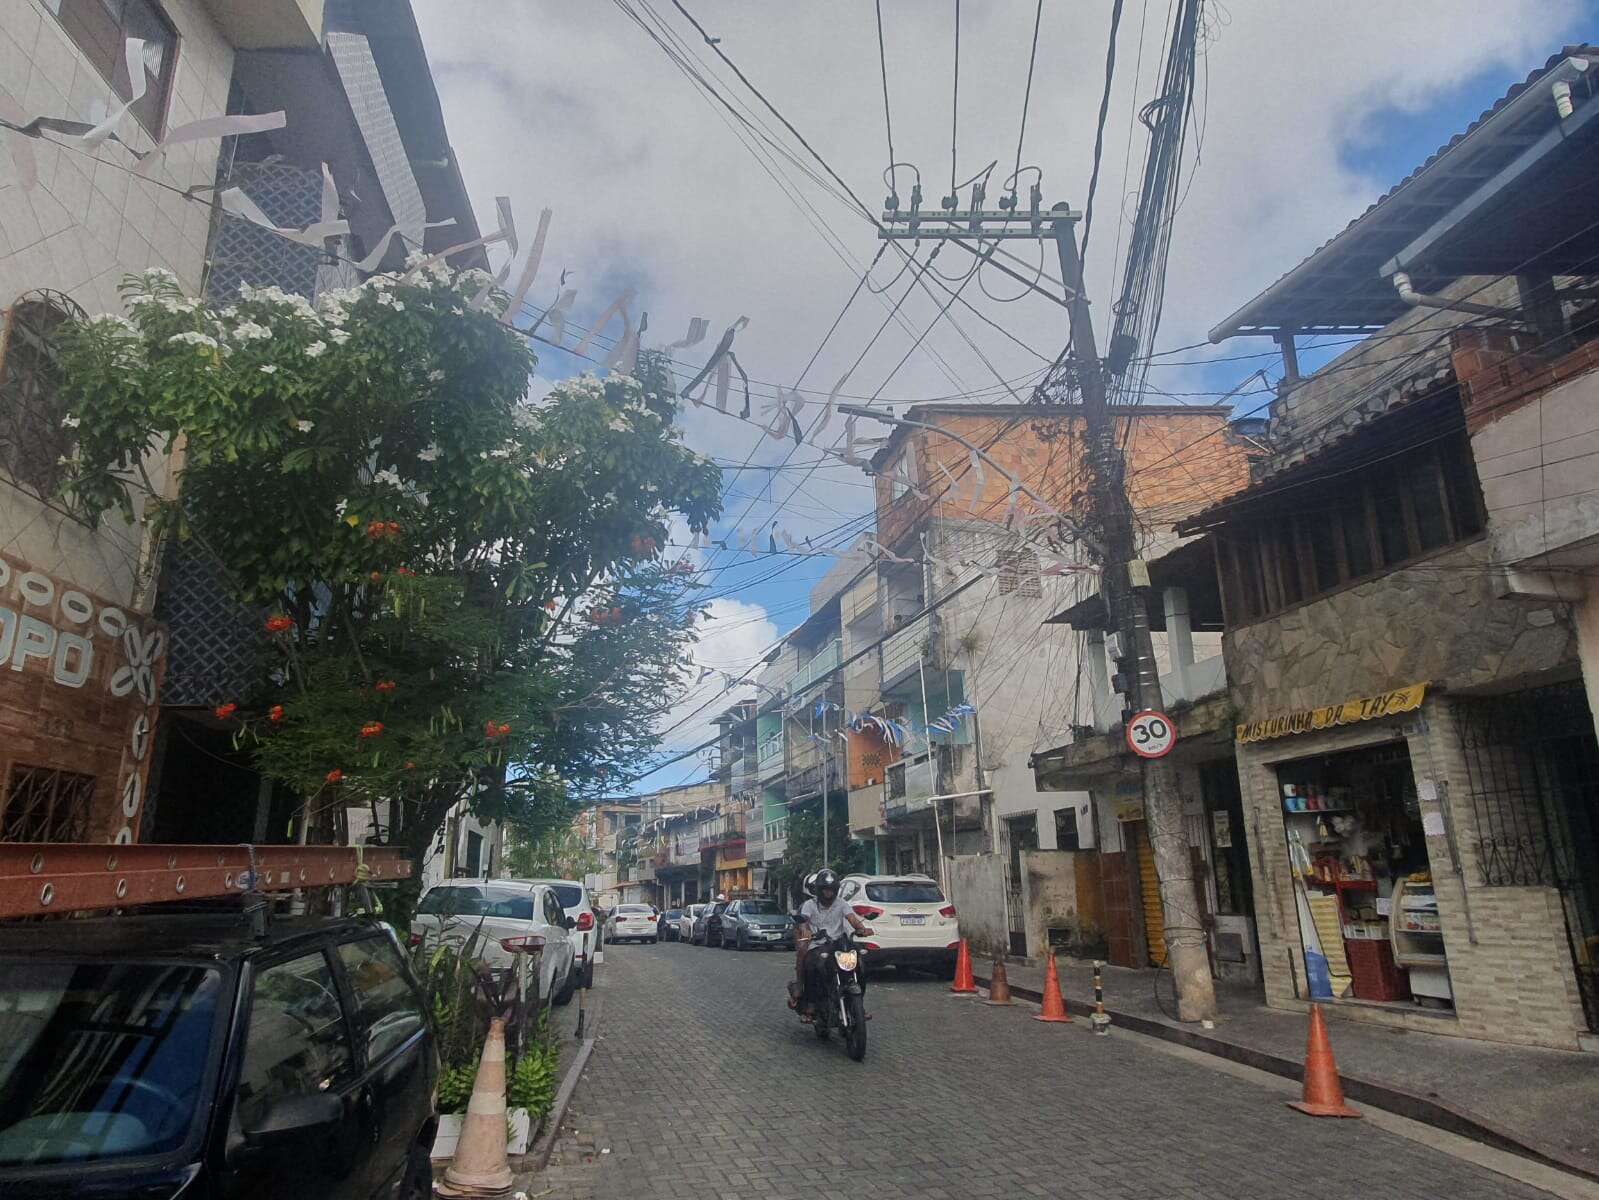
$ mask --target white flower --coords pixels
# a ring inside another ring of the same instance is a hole
[[[274,374],[278,369],[276,365],[272,364],[264,364],[259,368],[262,373],[269,374]]]
[[[246,319],[238,323],[232,331],[232,336],[240,341],[263,340],[269,340],[273,335],[270,329],[256,322]]]
[[[142,277],[148,280],[153,279],[163,281],[177,282],[177,277],[173,272],[165,268],[159,267],[152,267],[142,272]]]
[[[335,329],[330,332],[330,337],[333,342],[338,345],[344,345],[349,339],[350,335],[348,331],[341,329]]]
[[[67,429],[75,429],[79,427],[80,423],[80,419],[70,415],[62,418],[60,423],[62,428]]]
[[[139,331],[138,327],[126,317],[121,314],[113,313],[104,313],[90,318],[89,323],[97,327],[109,327],[117,331],[137,335]]]
[[[305,353],[308,358],[318,358],[326,351],[327,347],[325,342],[319,340],[312,343],[305,348]]]
[[[294,425],[297,430],[302,433],[310,433],[314,427],[314,422],[305,419],[295,420]]]
[[[401,486],[401,480],[397,473],[390,469],[385,469],[375,473],[373,477],[373,482],[375,483],[391,485],[397,487]]]
[[[503,447],[490,452],[489,457],[500,459],[506,459],[512,454],[510,450]]]
[[[337,517],[342,518],[345,514],[348,503],[346,499],[341,499],[337,502],[335,511]]]
[[[441,452],[436,445],[431,445],[426,448],[418,452],[417,456],[420,461],[427,462],[435,462],[440,456]]]
[[[218,343],[216,339],[206,334],[195,331],[187,331],[170,336],[167,340],[169,344],[188,344],[213,348],[218,348]]]
[[[623,432],[628,431],[630,427],[628,423],[620,417],[615,417],[608,424],[608,428],[614,431]]]
[[[438,382],[444,380],[444,373],[438,369],[429,370],[427,377],[430,382]]]

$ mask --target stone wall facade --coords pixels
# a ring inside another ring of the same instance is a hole
[[[1456,723],[1458,707],[1474,694],[1508,693],[1576,672],[1576,638],[1564,613],[1549,605],[1496,597],[1487,539],[1477,539],[1370,582],[1347,588],[1227,634],[1225,644],[1231,690],[1240,724],[1424,682],[1428,696],[1418,711],[1337,727],[1235,745],[1250,851],[1266,1001],[1276,1007],[1299,1007],[1308,993],[1276,767],[1297,759],[1404,742],[1408,748],[1437,898],[1455,1004],[1453,1015],[1389,1005],[1338,1002],[1327,1007],[1335,1015],[1434,1032],[1569,1049],[1579,1048],[1586,1029],[1567,941],[1561,895],[1553,888],[1484,886],[1474,847],[1484,835],[1469,800],[1472,784]]]

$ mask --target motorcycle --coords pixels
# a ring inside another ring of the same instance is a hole
[[[834,1028],[840,1032],[851,1060],[859,1062],[865,1058],[867,1039],[867,1019],[864,1007],[864,953],[847,935],[839,940],[818,937],[810,950],[814,963],[814,980],[821,990],[820,996],[813,997],[812,1022],[818,1040],[828,1040]]]

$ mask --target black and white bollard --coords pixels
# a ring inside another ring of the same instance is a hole
[[[1103,997],[1102,968],[1104,964],[1096,959],[1093,965],[1093,983],[1095,1007],[1091,1019],[1091,1023],[1094,1033],[1098,1035],[1108,1035],[1110,1019],[1104,1008]]]

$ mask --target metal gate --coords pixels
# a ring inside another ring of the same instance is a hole
[[[1009,851],[1006,860],[1006,900],[1009,946],[1009,952],[1014,957],[1025,957],[1028,951],[1026,933],[1026,913],[1022,883],[1021,852],[1039,848],[1036,813],[1007,819]]]
[[[1582,686],[1572,683],[1457,703],[1457,723],[1471,787],[1469,802],[1476,824],[1475,850],[1483,886],[1550,886],[1561,892],[1568,940],[1588,1028],[1599,1031],[1599,741]]]

